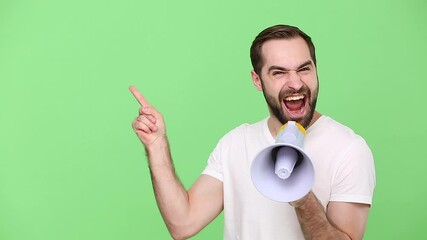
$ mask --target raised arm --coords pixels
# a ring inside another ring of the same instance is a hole
[[[176,175],[166,134],[166,129],[163,117],[144,97],[135,87],[131,86],[129,89],[136,99],[141,105],[138,116],[134,119],[132,126],[135,132],[145,147],[154,191],[157,203],[163,218],[171,235],[175,239],[185,239],[194,235],[198,232],[216,217],[223,210],[223,193],[222,182],[209,176],[201,175],[187,193],[185,189]]]
[[[362,239],[364,234],[370,207],[368,204],[364,204],[343,202],[329,202],[326,212],[324,211],[322,206],[313,192],[309,192],[303,199],[290,203],[295,209],[305,239],[313,239],[320,240],[335,239],[339,240],[343,239],[350,240],[357,240]]]

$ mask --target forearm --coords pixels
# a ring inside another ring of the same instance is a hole
[[[180,231],[187,223],[190,210],[189,203],[188,194],[187,192],[176,175],[173,164],[167,139],[165,139],[146,148],[153,188],[158,206],[164,220],[171,234],[173,235]]]
[[[329,221],[324,210],[322,206],[314,194],[310,192],[307,197],[300,202],[295,204],[295,209],[302,231],[304,235],[305,239],[314,239],[318,240],[327,239],[341,239],[346,240],[351,239],[348,235],[337,228]]]

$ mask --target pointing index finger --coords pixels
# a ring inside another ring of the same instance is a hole
[[[138,90],[136,87],[132,86],[130,86],[129,89],[130,90],[132,94],[140,104],[142,106],[151,106],[150,104]]]

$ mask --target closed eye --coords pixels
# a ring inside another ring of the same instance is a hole
[[[286,72],[284,71],[273,71],[272,74],[274,76],[278,76],[286,74]]]
[[[300,72],[306,72],[311,70],[312,69],[308,66],[301,68],[297,71]]]

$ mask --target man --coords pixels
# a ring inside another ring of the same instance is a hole
[[[269,117],[254,124],[244,124],[231,131],[221,139],[209,158],[207,167],[187,192],[175,175],[162,115],[132,86],[130,90],[141,104],[140,115],[133,121],[133,128],[144,145],[147,153],[156,199],[163,218],[171,234],[174,239],[185,239],[196,234],[224,209],[224,239],[341,239],[362,239],[365,229],[375,184],[375,173],[372,153],[364,140],[350,129],[315,110],[319,86],[317,75],[315,49],[310,37],[295,27],[286,25],[277,25],[264,30],[255,39],[251,48],[251,59],[254,70],[250,72],[255,89],[263,92],[270,112]],[[316,172],[315,184],[312,190],[302,199],[289,203],[274,202],[261,195],[252,184],[249,172],[251,161],[260,150],[274,143],[274,139],[280,127],[289,120],[297,121],[307,129],[305,141],[305,151],[311,156]]]

